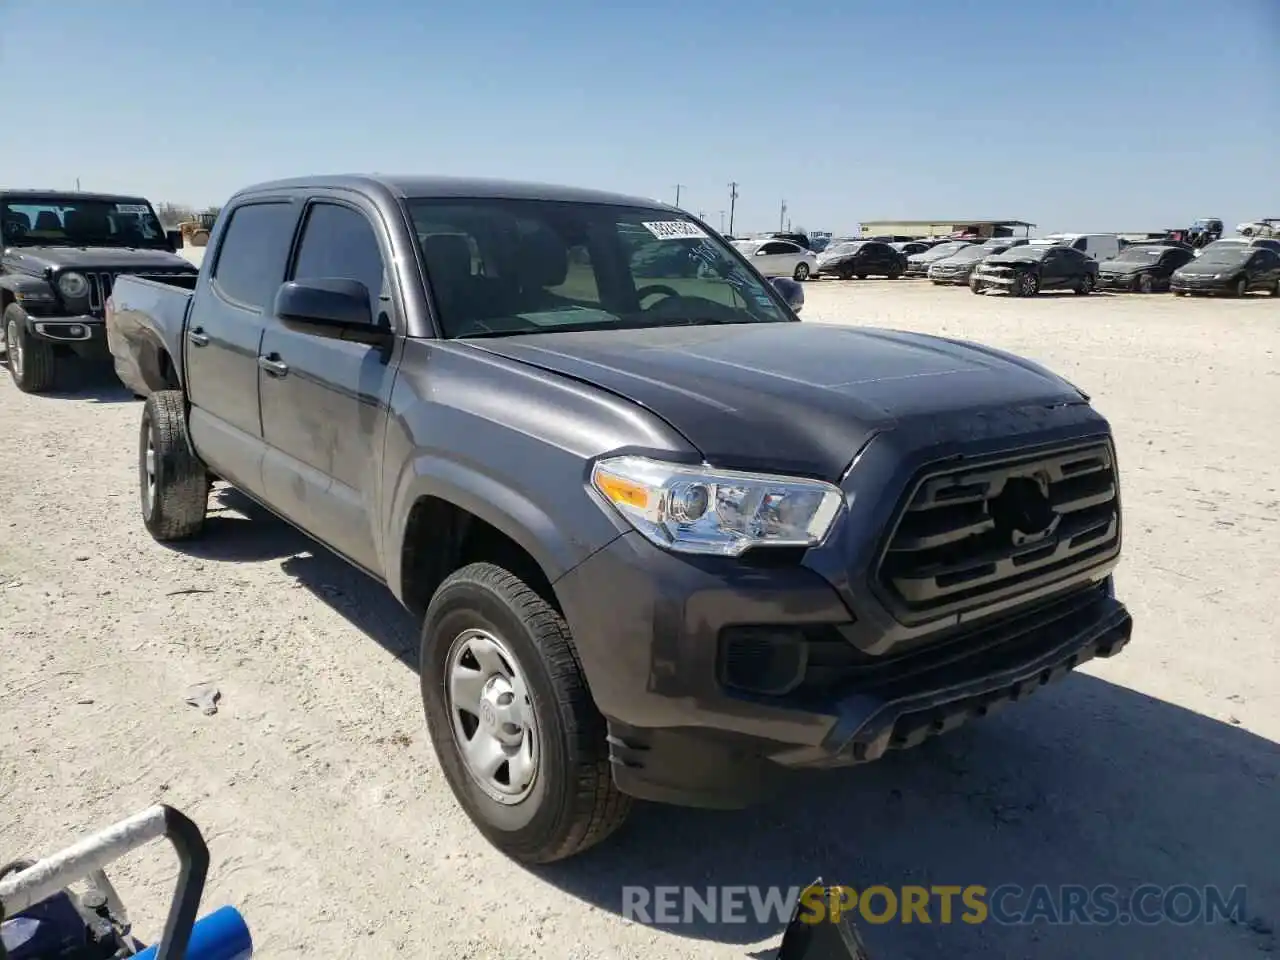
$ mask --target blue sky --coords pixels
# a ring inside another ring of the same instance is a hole
[[[133,191],[161,200],[207,205],[256,180],[307,173],[362,171],[498,176],[591,186],[671,200],[682,183],[682,205],[718,225],[731,179],[740,183],[736,230],[776,228],[783,198],[794,226],[842,231],[870,218],[1014,217],[1054,230],[1137,230],[1181,226],[1202,215],[1238,221],[1280,214],[1280,0],[959,0],[782,2],[763,0],[654,0],[631,4],[558,0],[486,0],[472,4],[383,0],[222,0],[196,5],[168,0],[0,0],[4,183]]]

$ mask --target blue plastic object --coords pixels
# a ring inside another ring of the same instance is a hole
[[[197,921],[193,928],[184,960],[246,960],[254,954],[250,932],[241,914],[234,907],[226,906]],[[151,946],[137,954],[135,960],[154,960],[157,955],[157,946]]]

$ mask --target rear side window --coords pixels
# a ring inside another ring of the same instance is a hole
[[[350,279],[362,282],[368,290],[375,313],[377,300],[383,292],[384,278],[384,263],[376,234],[365,216],[352,208],[336,204],[319,202],[312,205],[308,213],[292,279]]]
[[[238,207],[231,214],[220,247],[212,278],[214,286],[223,297],[239,305],[261,311],[271,302],[284,278],[297,210],[287,202],[249,203]]]

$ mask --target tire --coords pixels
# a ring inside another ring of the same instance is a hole
[[[1028,272],[1020,279],[1018,284],[1011,286],[1011,292],[1018,296],[1035,296],[1039,294],[1040,290],[1039,278],[1033,273]]]
[[[858,280],[863,280],[867,279],[868,275],[869,274],[863,273],[856,274]]]
[[[151,393],[143,407],[139,447],[139,472],[140,502],[144,524],[154,539],[161,543],[191,539],[202,530],[208,507],[209,483],[205,466],[192,451],[187,430],[184,398],[181,391],[167,390]]]
[[[1240,298],[1245,297],[1249,291],[1249,285],[1247,277],[1240,277],[1233,286],[1231,294],[1233,297]]]
[[[1271,296],[1276,297],[1280,297],[1280,280],[1278,280],[1271,288],[1269,292]]]
[[[887,279],[892,280],[899,280],[902,276],[902,270],[896,270],[888,273],[887,275]]]
[[[421,691],[429,734],[443,771],[458,802],[485,838],[503,853],[525,864],[544,864],[574,856],[606,839],[624,823],[633,802],[613,784],[605,721],[594,704],[566,622],[541,596],[510,572],[488,563],[475,563],[454,572],[435,593],[424,618],[420,655]],[[459,742],[472,737],[515,736],[510,730],[518,730],[519,743],[506,743],[493,776],[473,774]],[[473,677],[464,690],[485,691],[475,712],[456,709],[452,677]],[[511,760],[522,754],[531,735],[532,773],[516,782]],[[487,710],[492,736],[478,718]],[[465,653],[466,649],[489,650],[485,658]],[[482,659],[502,669],[483,671]],[[505,786],[496,774],[507,769]]]
[[[1155,279],[1151,274],[1145,273],[1137,277],[1136,289],[1143,294],[1152,294],[1155,290]]]
[[[1078,287],[1073,291],[1077,295],[1089,295],[1094,291],[1095,281],[1092,275],[1086,274]]]
[[[793,275],[793,279],[798,282],[804,282],[810,277],[810,269],[807,263],[801,262],[795,268]]]
[[[838,279],[847,281],[853,279],[853,273],[847,269],[843,269],[837,273]]]
[[[15,386],[24,393],[33,394],[45,393],[54,387],[56,378],[56,360],[53,345],[46,341],[32,338],[26,330],[27,313],[17,304],[11,304],[4,310],[3,319],[5,331],[6,364]]]
[[[976,295],[981,294],[983,290],[981,283],[976,279],[970,281],[968,285],[972,293]]]

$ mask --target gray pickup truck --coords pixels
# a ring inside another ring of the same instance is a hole
[[[420,683],[431,741],[458,800],[486,837],[514,858],[539,863],[574,855],[615,831],[634,798],[713,807],[739,807],[788,782],[787,771],[871,762],[1017,700],[1091,658],[1115,655],[1130,638],[1131,618],[1112,588],[1122,540],[1118,468],[1109,425],[1080,390],[1036,364],[985,346],[911,333],[801,322],[788,301],[799,285],[767,282],[732,247],[688,213],[650,201],[582,190],[466,180],[344,177],[285,180],[244,189],[224,207],[196,284],[121,277],[115,286],[107,328],[121,379],[148,398],[141,418],[139,469],[143,523],[159,541],[199,535],[212,482],[227,482],[377,579],[421,619]]]

